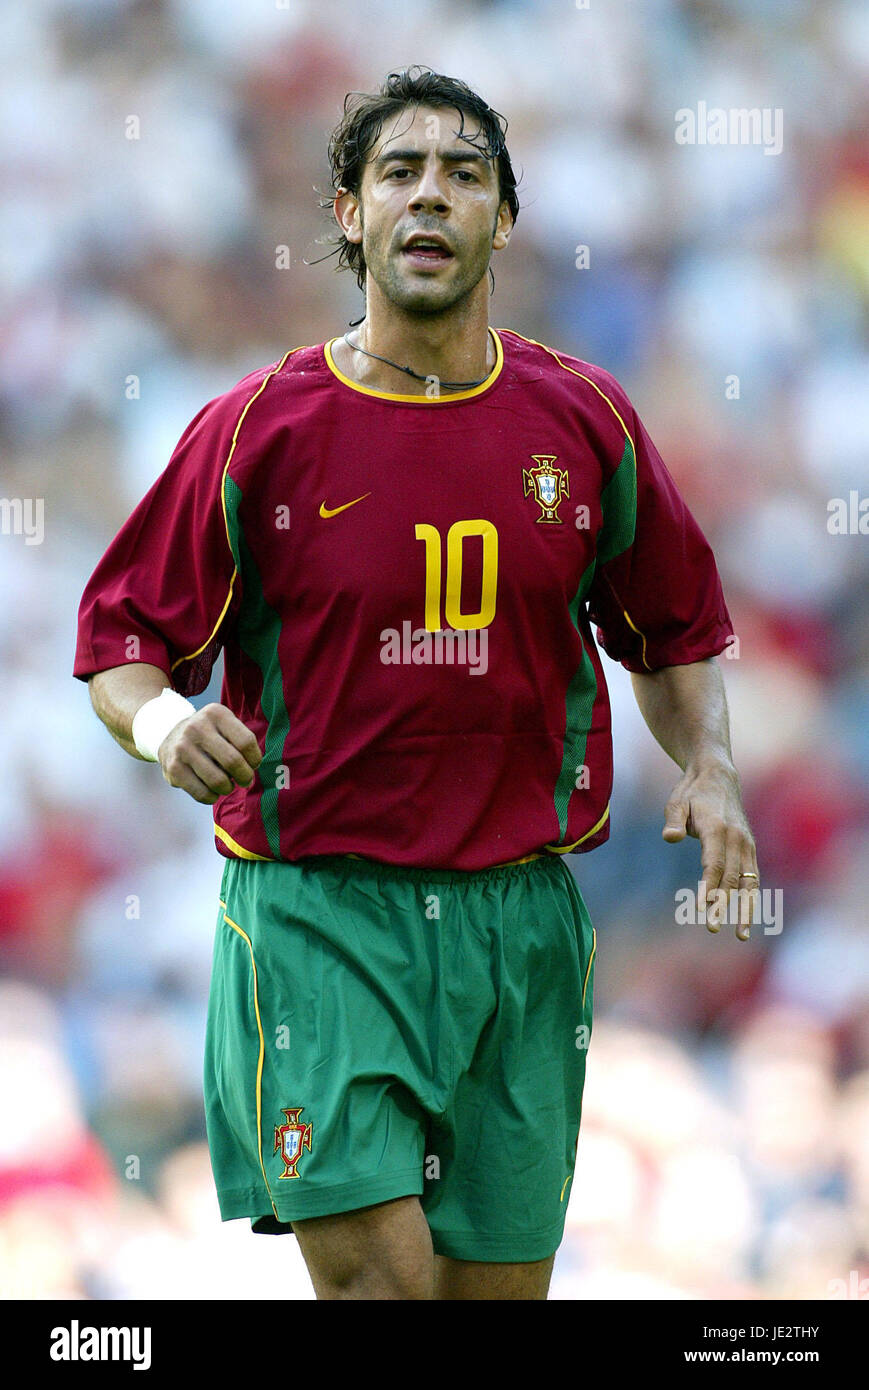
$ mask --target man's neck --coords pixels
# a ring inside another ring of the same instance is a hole
[[[370,304],[365,320],[334,344],[333,353],[338,368],[352,380],[369,388],[396,394],[432,395],[432,386],[448,395],[450,389],[440,383],[461,383],[467,386],[483,381],[493,370],[496,359],[495,345],[486,320],[481,315],[445,316],[377,315]],[[422,380],[396,369],[409,366]]]

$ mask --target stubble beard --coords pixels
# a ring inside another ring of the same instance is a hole
[[[469,296],[486,274],[491,257],[491,247],[484,245],[468,264],[447,284],[419,279],[414,282],[409,275],[403,274],[394,254],[389,249],[382,255],[380,244],[374,240],[364,250],[366,270],[387,300],[406,313],[422,317],[433,317],[447,313]]]

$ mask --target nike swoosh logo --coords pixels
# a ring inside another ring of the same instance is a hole
[[[320,504],[319,515],[323,518],[329,518],[356,504],[371,494],[370,491],[352,501],[332,509],[327,508],[325,504],[325,500]]]

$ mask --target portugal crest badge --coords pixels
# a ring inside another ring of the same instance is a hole
[[[558,508],[563,498],[569,497],[569,480],[567,471],[554,468],[557,456],[536,455],[531,458],[537,466],[532,469],[523,469],[524,496],[528,496],[531,491],[541,510],[541,515],[536,518],[539,523],[561,523],[562,519],[558,514]]]
[[[274,1152],[280,1151],[286,1170],[280,1175],[281,1179],[294,1178],[298,1177],[297,1166],[303,1151],[312,1149],[312,1123],[299,1123],[299,1117],[304,1107],[283,1108],[282,1112],[286,1117],[287,1123],[275,1127],[275,1139]]]

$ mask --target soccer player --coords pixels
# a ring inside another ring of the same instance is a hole
[[[367,308],[357,330],[316,345],[295,347],[203,407],[95,570],[82,599],[75,676],[88,680],[95,711],[127,753],[158,762],[168,784],[213,807],[216,847],[225,858],[209,1002],[204,1085],[209,1146],[222,1219],[249,1218],[255,1233],[296,1233],[318,1298],[546,1298],[574,1171],[593,998],[595,932],[564,855],[589,851],[607,840],[612,779],[610,707],[592,622],[606,651],[629,670],[648,727],[682,771],[667,807],[664,839],[698,836],[708,889],[749,889],[758,883],[755,849],[732,760],[725,695],[715,659],[733,633],[712,553],[624,391],[607,371],[488,322],[488,264],[509,243],[519,207],[502,117],[462,82],[417,67],[389,75],[379,92],[350,96],[330,146],[341,263],[357,273]],[[186,697],[203,691],[220,648],[225,658],[221,701],[197,710]]]

